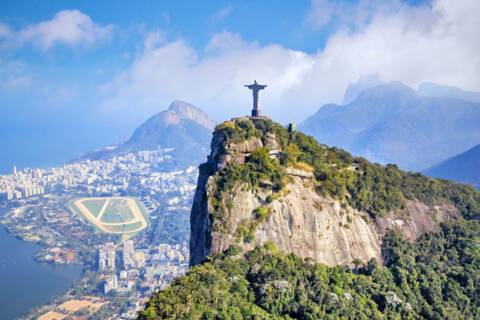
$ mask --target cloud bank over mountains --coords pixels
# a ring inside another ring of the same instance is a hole
[[[330,1],[312,1],[312,9],[305,19],[306,25],[317,28],[330,23],[336,23],[336,30],[329,38],[324,48],[310,54],[273,44],[264,45],[244,41],[240,35],[225,31],[212,35],[209,44],[202,50],[195,49],[184,39],[162,40],[153,45],[149,42],[137,55],[131,67],[125,70],[115,79],[104,86],[105,99],[101,107],[103,111],[120,110],[125,113],[142,110],[146,116],[156,111],[159,105],[166,105],[175,98],[193,102],[218,119],[246,113],[251,103],[250,96],[242,85],[255,79],[270,86],[262,93],[261,104],[267,114],[281,121],[299,121],[311,114],[321,105],[328,102],[341,102],[348,83],[362,75],[376,73],[382,81],[399,80],[413,87],[426,80],[480,91],[480,39],[477,34],[480,29],[480,7],[476,0],[437,0],[428,5],[409,6],[396,2],[361,1],[357,6],[348,7],[349,13],[358,10],[358,14],[350,13],[349,17],[358,17],[354,22],[338,17],[339,11]],[[335,13],[332,18],[325,18],[322,6]],[[365,16],[365,8],[374,8],[369,17]]]

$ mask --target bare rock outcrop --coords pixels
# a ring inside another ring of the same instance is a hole
[[[309,258],[329,265],[344,264],[349,264],[355,259],[368,260],[373,257],[380,260],[380,244],[374,224],[370,223],[365,214],[348,208],[342,208],[339,202],[319,196],[308,184],[305,179],[295,176],[285,189],[285,195],[269,204],[270,216],[256,228],[253,240],[242,245],[242,251],[248,251],[268,241],[275,243],[283,252],[294,253],[303,258]],[[228,231],[220,233],[213,232],[212,252],[219,252],[223,251],[233,244],[238,244],[236,234],[243,221],[247,221],[254,218],[253,213],[255,209],[265,204],[266,193],[260,192],[256,193],[249,190],[242,190],[241,185],[234,193],[233,201],[234,205],[228,213]]]
[[[379,236],[383,236],[389,229],[397,229],[403,234],[405,238],[411,241],[415,240],[420,235],[433,231],[438,227],[439,223],[452,219],[456,219],[460,217],[460,214],[457,208],[450,204],[443,204],[430,207],[419,201],[406,200],[406,205],[404,209],[398,213],[394,215],[386,217],[376,217],[375,222],[376,228]]]

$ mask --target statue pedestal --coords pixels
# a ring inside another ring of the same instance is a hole
[[[259,109],[253,109],[251,115],[253,117],[261,117],[261,113]]]

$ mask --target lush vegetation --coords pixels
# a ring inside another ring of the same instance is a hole
[[[154,232],[153,231],[151,241],[155,244],[165,243],[172,244],[176,244],[190,241],[189,240],[190,228],[190,212],[180,211],[170,212],[165,210],[164,206],[161,206],[157,211],[157,218],[153,224]]]
[[[252,241],[254,238],[254,233],[259,223],[262,223],[267,220],[271,212],[271,208],[262,206],[254,210],[252,219],[246,219],[242,220],[237,228],[236,233],[236,237],[237,243],[242,242],[242,241],[247,243]]]
[[[373,260],[364,265],[357,260],[353,269],[341,266],[331,267],[302,260],[294,255],[281,255],[271,243],[250,252],[242,260],[235,256],[240,251],[233,246],[223,254],[212,258],[204,264],[194,267],[187,275],[176,280],[171,286],[155,295],[141,314],[139,319],[480,319],[480,223],[476,221],[461,221],[454,224],[443,225],[439,233],[425,235],[414,244],[407,243],[397,233],[391,233],[384,238],[382,251],[386,265],[380,266]]]
[[[331,148],[320,144],[312,138],[299,132],[290,132],[285,128],[269,120],[263,119],[243,120],[225,122],[217,127],[215,135],[219,136],[220,147],[226,149],[229,143],[239,144],[253,137],[259,138],[266,146],[272,135],[283,151],[277,159],[270,159],[267,148],[261,148],[252,153],[246,160],[245,164],[229,165],[217,173],[217,185],[215,195],[215,210],[214,217],[221,218],[225,208],[223,194],[241,181],[254,188],[260,186],[277,192],[283,188],[287,182],[285,178],[285,166],[293,166],[305,169],[313,168],[317,191],[347,203],[356,208],[368,212],[371,216],[384,215],[389,212],[402,209],[406,199],[419,200],[429,205],[448,202],[456,206],[466,218],[480,217],[480,193],[468,186],[426,177],[417,173],[413,174],[401,171],[394,165],[383,166],[378,164],[373,164],[362,158],[356,158],[341,149]]]

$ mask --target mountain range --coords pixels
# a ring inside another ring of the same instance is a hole
[[[352,101],[344,105],[328,104],[323,106],[313,115],[299,125],[299,129],[313,136],[322,143],[333,145],[346,149],[354,154],[382,164],[393,163],[404,169],[418,171],[432,166],[446,159],[462,152],[480,143],[480,103],[476,102],[476,94],[458,89],[432,84],[421,84],[417,91],[399,82],[381,83],[374,76],[366,79],[361,79],[360,83],[350,86],[346,96],[346,101]]]
[[[419,85],[418,89],[418,93],[423,96],[427,97],[448,98],[460,99],[463,100],[480,103],[480,93],[471,91],[466,91],[456,87],[448,86],[441,85],[430,82],[424,82]]]

